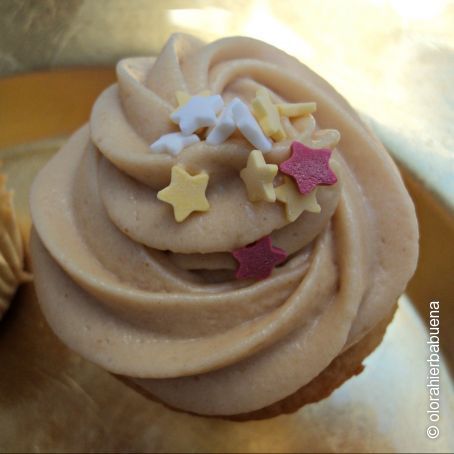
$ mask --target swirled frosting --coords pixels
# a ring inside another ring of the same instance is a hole
[[[118,83],[104,90],[94,105],[89,123],[76,133],[39,174],[32,189],[31,206],[34,228],[32,251],[38,295],[45,315],[57,335],[71,348],[110,371],[131,378],[166,403],[185,410],[208,415],[230,415],[256,410],[286,397],[316,377],[337,356],[359,340],[390,313],[416,266],[418,234],[414,208],[393,161],[343,98],[332,87],[297,60],[271,46],[249,38],[226,38],[207,45],[187,35],[172,35],[158,58],[133,58],[120,61],[117,67]],[[288,138],[275,144],[266,157],[268,163],[280,163],[289,157],[291,141],[296,140],[314,148],[332,148],[331,165],[339,179],[335,185],[318,187],[317,197],[321,213],[304,212],[295,222],[288,221],[281,203],[250,202],[239,175],[253,146],[238,133],[220,145],[209,145],[203,141],[190,145],[178,155],[150,153],[149,145],[164,134],[179,130],[169,117],[177,107],[176,91],[195,94],[207,89],[228,101],[236,97],[249,104],[261,86],[266,87],[276,102],[316,101],[316,114],[282,121]],[[158,200],[155,194],[170,183],[171,167],[179,163],[192,172],[206,171],[210,176],[207,194],[211,210],[193,214],[183,223],[176,222],[170,206]],[[267,236],[290,255],[265,281],[234,280],[232,251]]]

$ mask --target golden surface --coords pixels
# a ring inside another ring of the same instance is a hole
[[[407,289],[408,294],[424,321],[426,326],[429,326],[429,316],[428,301],[441,301],[441,313],[440,317],[441,327],[441,346],[446,356],[447,363],[452,377],[454,377],[454,321],[454,303],[453,299],[454,291],[454,219],[430,192],[418,181],[410,176],[408,172],[404,170],[404,180],[414,200],[420,229],[420,255],[417,269]]]
[[[20,289],[10,311],[0,326],[0,452],[94,451],[213,452],[410,452],[454,452],[454,435],[451,430],[454,419],[454,390],[445,362],[441,364],[442,411],[439,426],[441,434],[439,440],[429,440],[426,435],[427,419],[426,360],[428,356],[425,327],[407,299],[401,299],[400,308],[382,344],[366,361],[366,369],[361,375],[350,380],[323,402],[307,406],[295,414],[258,422],[239,423],[195,417],[174,412],[144,398],[99,368],[66,349],[50,331],[38,308],[32,284]],[[83,70],[32,75],[0,81],[0,98],[9,102],[0,102],[0,118],[5,122],[0,129],[0,145],[9,147],[0,150],[0,158],[9,177],[9,186],[16,191],[16,206],[25,232],[29,229],[28,190],[35,173],[57,149],[62,140],[60,136],[82,123],[88,116],[90,104],[97,91],[111,81],[112,71]],[[420,265],[409,292],[426,314],[429,300],[439,297],[442,302],[441,315],[444,340],[449,339],[449,325],[444,323],[454,312],[448,305],[453,283],[449,279],[453,234],[449,221],[414,180],[408,180],[415,197],[421,224],[422,248]],[[48,96],[53,86],[60,87],[59,96]],[[14,105],[15,117],[8,117],[8,111]],[[34,106],[38,98],[43,114]],[[56,139],[36,140],[56,135]],[[12,94],[29,93],[16,97]]]
[[[66,70],[27,74],[1,80],[0,87],[0,122],[1,126],[0,141],[0,149],[18,144],[61,135],[67,135],[87,121],[93,104],[102,89],[115,81],[115,74],[112,68],[98,68],[95,73],[90,69],[82,69],[75,70]]]

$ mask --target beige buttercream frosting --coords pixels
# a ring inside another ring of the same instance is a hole
[[[134,58],[120,61],[117,67],[118,83],[105,90],[94,104],[89,124],[78,131],[37,176],[31,194],[31,209],[35,231],[32,237],[32,252],[38,296],[47,319],[58,336],[74,350],[113,373],[128,376],[168,404],[189,411],[211,415],[231,415],[256,410],[288,396],[317,376],[331,361],[388,316],[416,266],[418,232],[413,205],[391,158],[346,102],[330,85],[295,59],[265,43],[242,37],[226,38],[207,45],[187,35],[172,35],[158,58]],[[206,90],[221,95],[226,103],[237,96],[249,106],[259,87],[267,87],[276,103],[316,102],[316,113],[282,121],[287,137],[265,155],[267,163],[280,163],[289,157],[291,141],[297,140],[313,148],[332,148],[331,166],[339,180],[334,186],[319,186],[316,193],[321,213],[305,212],[293,222],[289,222],[282,203],[250,202],[240,175],[253,146],[238,132],[219,146],[209,145],[203,140],[184,149],[178,156],[150,151],[149,145],[165,134],[179,130],[169,117],[177,107],[176,91],[196,94]],[[176,222],[171,207],[156,198],[156,194],[170,183],[171,168],[177,163],[193,173],[208,172],[208,212],[191,214],[184,222]],[[271,234],[273,245],[285,249],[290,258],[263,281],[235,280],[233,274],[236,264],[230,252]]]

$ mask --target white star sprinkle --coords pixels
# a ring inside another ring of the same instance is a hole
[[[162,136],[152,144],[150,146],[151,151],[156,153],[160,153],[167,152],[173,155],[177,155],[186,147],[195,143],[200,142],[200,140],[198,136],[194,134],[190,135],[184,135],[180,132],[174,132]]]
[[[181,132],[185,135],[189,135],[201,128],[215,125],[217,119],[216,115],[220,112],[224,105],[223,99],[220,95],[204,96],[196,96],[191,97],[187,103],[182,106],[170,115],[171,120],[175,123],[179,125]]]
[[[252,144],[258,149],[264,152],[271,150],[272,146],[271,142],[267,139],[259,125],[251,113],[248,107],[238,98],[234,98],[226,107],[214,127],[210,132],[206,140],[209,145],[218,145],[222,143],[238,128],[246,138]]]
[[[238,128],[246,138],[254,147],[263,152],[271,151],[272,146],[271,142],[267,139],[259,125],[247,106],[240,99],[236,98],[231,102],[235,102],[232,108],[235,122]]]
[[[235,131],[236,127],[235,121],[233,117],[233,113],[232,108],[234,104],[232,100],[226,107],[225,107],[221,115],[218,119],[215,126],[211,130],[208,135],[206,139],[206,143],[213,145],[218,145],[222,143]]]

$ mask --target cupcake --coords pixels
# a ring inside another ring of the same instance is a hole
[[[36,177],[31,194],[32,230],[31,251],[37,293],[43,313],[55,333],[67,346],[150,397],[174,409],[200,415],[241,420],[264,418],[292,411],[323,398],[363,368],[362,361],[379,344],[416,265],[418,233],[414,207],[392,158],[347,103],[331,86],[299,61],[263,42],[243,37],[224,38],[208,45],[189,35],[172,35],[157,58],[129,58],[117,64],[118,82],[105,90],[94,104],[89,123],[76,132]]]
[[[30,274],[24,270],[25,264],[23,243],[13,204],[13,194],[6,187],[6,176],[0,173],[0,320],[2,319],[9,307],[12,299],[18,287],[22,284],[31,280]]]

